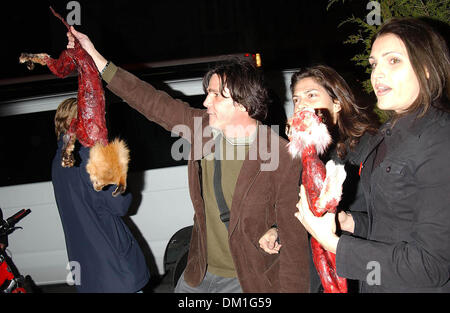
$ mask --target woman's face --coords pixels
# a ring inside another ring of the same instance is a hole
[[[315,79],[311,77],[307,77],[299,80],[295,85],[293,91],[294,112],[300,110],[305,107],[316,109],[327,109],[329,113],[333,120],[333,124],[336,124],[337,120],[337,115],[341,108],[341,107],[338,101],[333,101],[333,100],[322,85],[319,84]]]
[[[373,44],[369,62],[372,68],[371,81],[374,90],[378,100],[377,106],[383,110],[393,110],[398,113],[402,113],[410,106],[411,106],[418,96],[420,88],[418,79],[413,69],[405,46],[402,40],[394,34],[386,34],[377,38]]]

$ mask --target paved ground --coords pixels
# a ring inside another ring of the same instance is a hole
[[[144,293],[173,293],[173,288],[170,279],[169,275],[167,275],[158,281],[152,281],[143,289]],[[56,284],[54,285],[43,285],[35,287],[37,293],[76,293],[76,287],[65,284]]]

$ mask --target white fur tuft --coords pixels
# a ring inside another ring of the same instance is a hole
[[[327,128],[325,124],[321,123],[319,119],[315,114],[313,109],[305,108],[302,111],[296,112],[290,121],[291,127],[291,131],[290,142],[288,146],[289,151],[292,156],[297,156],[301,157],[303,150],[307,147],[313,145],[315,146],[316,150],[319,155],[325,152],[332,140]]]
[[[333,203],[337,206],[337,205],[341,199],[342,191],[342,185],[346,178],[346,173],[343,165],[336,164],[332,159],[326,163],[326,177],[317,204],[319,208],[324,208]]]

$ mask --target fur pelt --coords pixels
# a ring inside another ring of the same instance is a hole
[[[116,139],[105,146],[99,143],[90,148],[90,156],[86,168],[94,188],[96,191],[100,191],[104,186],[112,184],[117,186],[112,196],[116,196],[120,193],[123,193],[126,189],[127,183],[126,185],[129,158],[129,150],[125,142],[119,139]]]
[[[300,156],[302,161],[302,184],[305,189],[308,202],[312,213],[316,216],[321,216],[327,212],[336,213],[337,207],[341,198],[342,188],[342,184],[346,177],[346,173],[343,165],[337,165],[331,160],[325,165],[318,155],[324,152],[331,141],[330,136],[326,127],[311,108],[305,108],[295,112],[293,117],[290,121],[289,146],[290,153],[294,156]],[[347,293],[347,284],[346,279],[338,276],[336,270],[336,258],[335,254],[324,249],[316,239],[312,236],[311,241],[311,246],[313,261],[318,273],[325,293],[336,292]]]
[[[291,155],[301,157],[302,153],[307,146],[314,145],[318,154],[320,155],[325,152],[332,141],[331,137],[325,124],[321,123],[320,118],[316,116],[313,108],[303,108],[302,110],[295,112],[293,117],[289,120],[290,130],[288,135],[290,142],[288,145]]]

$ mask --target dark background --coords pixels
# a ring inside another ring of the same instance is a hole
[[[363,70],[354,66],[350,59],[355,53],[355,46],[346,45],[342,43],[353,30],[351,24],[338,28],[339,23],[353,14],[361,16],[367,16],[366,1],[347,1],[333,5],[329,11],[326,10],[327,0],[308,1],[292,0],[263,1],[245,0],[170,0],[130,1],[118,0],[104,1],[94,0],[84,1],[80,0],[81,12],[81,25],[75,28],[89,36],[99,52],[119,65],[140,62],[152,62],[164,60],[246,52],[261,53],[264,66],[268,68],[280,69],[309,65],[313,63],[325,63],[344,73],[363,73]],[[56,1],[47,1],[27,1],[2,2],[1,7],[0,30],[2,45],[1,53],[0,80],[16,77],[47,73],[47,69],[38,66],[33,72],[29,72],[24,65],[18,63],[18,58],[21,52],[39,53],[45,52],[56,58],[65,47],[67,42],[65,26],[48,10],[50,5],[65,18],[70,11],[66,7],[70,0]]]
[[[364,94],[358,82],[368,78],[363,69],[355,66],[350,59],[365,47],[342,44],[348,35],[357,32],[351,23],[338,28],[339,23],[352,15],[363,17],[370,13],[365,7],[370,0],[346,1],[334,5],[327,11],[328,0],[276,0],[268,1],[246,0],[112,0],[108,1],[92,0],[79,0],[81,8],[81,24],[75,28],[88,35],[101,55],[119,65],[238,53],[261,53],[264,70],[271,71],[307,66],[317,63],[324,63],[336,69],[347,81],[359,95],[372,101],[371,97]],[[40,82],[25,86],[16,83],[10,86],[12,79],[50,73],[46,67],[36,66],[32,72],[17,61],[22,52],[36,53],[45,52],[56,58],[67,47],[66,27],[49,10],[50,5],[65,18],[71,10],[66,8],[70,0],[39,0],[33,1],[7,0],[0,2],[0,101],[44,92],[51,87],[56,92],[55,86],[63,84],[64,80],[56,80],[57,84]],[[51,177],[51,163],[56,147],[56,140],[53,129],[54,110],[14,116],[0,117],[0,187],[34,182],[49,181]],[[139,174],[141,170],[186,164],[182,161],[176,162],[171,158],[170,149],[175,139],[168,133],[107,93],[107,109],[108,129],[112,137],[119,136],[127,142],[131,150],[130,173]],[[136,179],[129,186],[134,198],[131,212],[139,206],[142,179]],[[201,108],[203,96],[196,96],[182,99]],[[147,255],[152,255],[145,243],[143,249]],[[287,117],[280,115],[278,126]],[[68,79],[71,89],[76,81]]]
[[[271,73],[272,87],[276,84],[278,94],[272,92],[273,102],[269,107],[270,125],[279,125],[283,131],[286,117],[283,107],[285,92],[280,70],[324,63],[334,67],[362,96],[359,100],[367,98],[369,103],[373,102],[362,90],[358,82],[367,78],[362,68],[357,68],[349,59],[356,53],[355,46],[342,44],[348,35],[355,32],[350,24],[338,28],[339,23],[353,14],[364,17],[368,12],[365,1],[346,1],[333,6],[327,11],[328,0],[309,1],[291,0],[263,1],[249,0],[160,0],[138,1],[113,0],[107,1],[92,0],[86,1],[80,0],[81,24],[75,28],[88,35],[100,53],[118,65],[124,66],[137,63],[240,53],[258,53],[262,54],[263,70]],[[29,71],[24,64],[19,64],[18,59],[22,52],[36,53],[45,52],[56,58],[67,46],[66,28],[63,23],[50,12],[49,5],[65,19],[72,9],[67,9],[68,0],[40,1],[4,1],[0,3],[0,102],[18,98],[24,98],[77,90],[76,76],[63,79],[54,78],[46,67],[36,65],[34,71]],[[54,110],[20,115],[0,117],[0,186],[6,186],[51,180],[50,165],[57,146],[53,128]],[[131,151],[130,172],[185,164],[184,160],[176,161],[171,157],[170,148],[177,137],[171,137],[170,133],[133,110],[106,89],[106,116],[110,138],[121,137],[128,143]],[[163,78],[173,79],[176,72],[167,70],[167,75],[149,76],[147,81],[164,90]],[[51,79],[18,84],[16,78],[30,77],[47,74]],[[192,106],[201,108],[204,96],[180,97]],[[175,71],[187,73],[187,69],[176,67]],[[200,77],[206,72],[202,69],[195,77]]]
[[[269,107],[270,125],[279,125],[283,131],[286,118],[283,106],[285,93],[279,87],[285,88],[280,70],[324,63],[334,67],[362,97],[372,103],[371,98],[364,94],[358,82],[367,78],[364,69],[356,67],[350,59],[356,53],[355,46],[342,44],[348,35],[356,31],[350,23],[338,29],[338,24],[353,14],[363,17],[367,15],[366,1],[347,1],[333,5],[327,12],[327,0],[310,1],[290,0],[265,1],[247,0],[159,0],[139,1],[112,0],[108,1],[90,0],[79,0],[81,23],[76,29],[88,35],[100,53],[118,65],[125,66],[138,63],[239,53],[261,53],[263,70],[270,73],[278,94],[272,93],[273,101]],[[49,5],[65,19],[73,9],[67,6],[70,0],[36,1],[4,1],[0,3],[0,61],[0,102],[18,98],[24,98],[77,90],[76,77],[61,79],[54,77],[46,67],[37,64],[32,72],[17,61],[22,52],[35,53],[46,52],[56,59],[67,46],[66,26],[50,12]],[[54,110],[13,116],[0,117],[0,186],[6,186],[50,180],[50,164],[57,146],[53,128]],[[149,121],[115,97],[106,89],[106,116],[110,138],[121,137],[128,143],[131,151],[130,172],[184,164],[185,160],[177,161],[173,160],[170,153],[175,137],[158,125]],[[17,78],[31,77],[43,74],[49,75],[50,80],[17,83]],[[202,107],[203,96],[180,98],[195,107]],[[148,80],[158,88],[164,89],[163,76],[159,74]],[[176,73],[169,70],[165,78],[173,79]],[[188,70],[178,68],[174,70],[185,74]],[[202,77],[204,71],[195,74]]]
[[[75,28],[88,35],[101,54],[118,65],[124,66],[128,64],[239,53],[261,53],[264,71],[277,71],[320,63],[328,64],[340,72],[352,84],[367,77],[363,70],[354,66],[350,59],[355,53],[355,47],[341,43],[354,31],[351,24],[338,28],[338,24],[353,14],[364,16],[368,13],[365,7],[368,1],[352,1],[334,5],[330,11],[326,10],[327,0],[306,1],[300,0],[279,0],[267,1],[245,0],[150,0],[146,1],[118,0],[103,1],[95,0],[79,0],[81,11],[81,24]],[[50,5],[66,19],[70,11],[66,7],[70,0],[8,1],[0,1],[0,101],[76,89],[76,78],[57,79],[19,84],[15,78],[51,73],[46,67],[36,66],[32,72],[17,61],[21,53],[48,53],[55,59],[67,46],[66,27],[49,10]],[[51,164],[56,148],[56,140],[53,128],[54,110],[13,116],[0,117],[0,187],[51,180]],[[171,137],[169,132],[144,117],[114,97],[106,89],[108,130],[111,137],[118,136],[126,141],[131,151],[129,190],[134,194],[130,214],[138,208],[143,181],[142,170],[186,164],[183,160],[174,162],[170,153],[172,144],[177,138]],[[151,251],[139,233],[128,220],[130,227],[141,244],[152,273],[157,277]],[[181,98],[196,107],[202,107],[203,95]],[[280,114],[269,114],[278,118],[272,123],[282,125],[287,117],[277,110]],[[283,101],[279,101],[278,109],[282,109]]]

